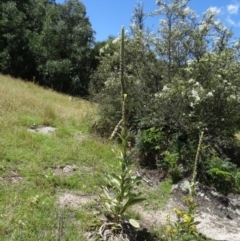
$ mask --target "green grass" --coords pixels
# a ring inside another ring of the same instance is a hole
[[[59,195],[66,192],[76,192],[96,195],[100,193],[100,188],[96,188],[104,183],[103,172],[117,171],[117,158],[112,149],[119,150],[118,145],[90,134],[90,127],[96,116],[96,106],[87,101],[75,98],[69,101],[69,97],[27,82],[0,75],[0,178],[0,233],[1,241],[7,241],[60,240],[60,235],[63,240],[86,240],[85,235],[87,228],[95,221],[94,207],[83,205],[76,210],[69,208],[62,210],[58,204]],[[28,132],[27,129],[34,125],[49,125],[57,128],[56,132],[50,135]],[[149,205],[156,205],[154,199],[159,197],[161,188],[157,188],[144,192],[150,198]],[[74,166],[74,171],[70,174],[55,175],[55,169],[64,167],[68,165]],[[89,137],[81,141],[76,140],[75,136],[83,134]]]
[[[170,179],[166,179],[166,180],[162,182],[158,185],[149,189],[150,188],[144,187],[143,186],[143,190],[144,194],[148,197],[145,203],[145,209],[147,210],[151,209],[152,210],[164,209],[170,197],[172,185],[172,183]]]

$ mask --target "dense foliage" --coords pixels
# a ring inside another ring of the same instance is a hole
[[[158,9],[149,15],[160,16],[159,27],[156,33],[145,31],[143,21],[145,16],[140,5],[134,10],[133,23],[131,27],[133,35],[128,37],[125,42],[125,77],[128,100],[127,107],[129,128],[132,133],[132,140],[131,144],[135,146],[136,152],[142,164],[152,167],[158,167],[172,175],[176,180],[191,173],[200,131],[204,131],[204,137],[199,166],[199,178],[206,183],[214,183],[222,173],[233,178],[227,178],[227,183],[231,182],[232,190],[239,189],[239,180],[233,179],[238,172],[237,167],[239,163],[237,155],[233,150],[237,150],[235,136],[240,127],[240,97],[238,93],[240,88],[239,73],[239,42],[235,41],[231,32],[220,22],[216,20],[216,12],[211,8],[204,13],[202,19],[199,20],[194,11],[189,8],[187,0],[172,0],[171,4],[163,1],[157,1]],[[109,135],[120,119],[121,111],[119,94],[121,85],[118,81],[119,69],[119,38],[109,41],[101,49],[99,58],[101,62],[91,78],[90,90],[95,101],[99,102],[100,118],[96,126],[97,130],[103,135]],[[212,162],[217,158],[223,164],[216,167]],[[224,168],[227,164],[230,168]]]
[[[43,0],[26,0],[22,1],[14,0],[3,0],[0,4],[0,10],[1,14],[0,19],[0,72],[25,79],[37,81],[39,83],[57,90],[73,94],[82,95],[87,93],[89,77],[91,65],[91,49],[93,42],[93,32],[91,25],[87,16],[85,6],[77,0],[67,0],[62,4],[56,4],[55,1]]]

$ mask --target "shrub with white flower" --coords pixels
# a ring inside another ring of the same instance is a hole
[[[238,66],[229,62],[229,59],[233,58],[232,52],[224,51],[218,54],[214,53],[205,54],[199,61],[193,61],[185,68],[182,71],[184,79],[180,74],[174,77],[173,82],[164,86],[162,90],[162,95],[158,93],[159,106],[162,106],[160,116],[162,115],[161,119],[171,120],[171,123],[175,123],[175,127],[178,126],[179,130],[188,133],[194,132],[200,127],[197,123],[201,122],[202,128],[206,128],[209,134],[222,136],[228,134],[234,135],[235,133],[240,127],[239,117],[240,109],[239,100],[240,102],[240,96],[239,92],[240,88],[239,73]]]
[[[133,37],[126,38],[125,47],[125,81],[128,98],[127,102],[129,119],[128,121],[134,143],[141,143],[140,147],[155,147],[148,149],[141,149],[143,158],[152,158],[153,162],[161,160],[161,152],[173,147],[173,151],[177,151],[180,161],[190,162],[193,157],[189,154],[190,148],[186,147],[184,155],[181,147],[189,142],[193,151],[200,131],[204,130],[204,139],[207,145],[215,149],[221,157],[224,152],[224,148],[232,145],[235,134],[240,130],[240,44],[230,42],[231,33],[215,20],[216,12],[211,9],[204,14],[202,20],[198,21],[196,16],[187,6],[187,1],[169,1],[173,4],[166,4],[161,0],[157,3],[159,7],[152,15],[160,15],[158,32],[153,34],[145,31],[135,32]],[[121,117],[121,99],[117,97],[121,91],[119,82],[115,81],[119,74],[119,61],[118,40],[112,40],[100,57],[101,61],[97,69],[91,77],[90,91],[94,96],[94,100],[99,104],[100,128],[101,134],[109,136]],[[141,137],[144,133],[149,135],[146,142],[141,142]],[[153,149],[157,152],[151,153]],[[163,140],[160,144],[159,139]]]
[[[206,96],[209,97],[213,97],[213,92],[209,91],[211,92],[208,92]]]

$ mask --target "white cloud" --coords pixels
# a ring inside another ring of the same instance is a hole
[[[239,3],[237,3],[233,4],[227,5],[227,10],[229,14],[237,14],[239,9]]]

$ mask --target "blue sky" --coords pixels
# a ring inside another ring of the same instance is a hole
[[[98,41],[106,40],[109,35],[118,36],[122,25],[125,29],[129,29],[131,16],[133,9],[137,2],[137,0],[82,0],[81,2],[85,5],[87,13],[93,28],[96,32],[95,38]],[[209,8],[214,8],[218,13],[218,17],[229,29],[232,28],[235,36],[240,37],[240,0],[191,0],[189,3],[189,7],[195,11],[199,16]],[[159,8],[155,3],[155,0],[141,0],[144,4],[144,9],[146,13],[151,12]],[[146,25],[153,30],[157,28],[158,24],[158,18],[150,18],[146,21]],[[65,0],[56,0],[57,3],[63,3]]]

